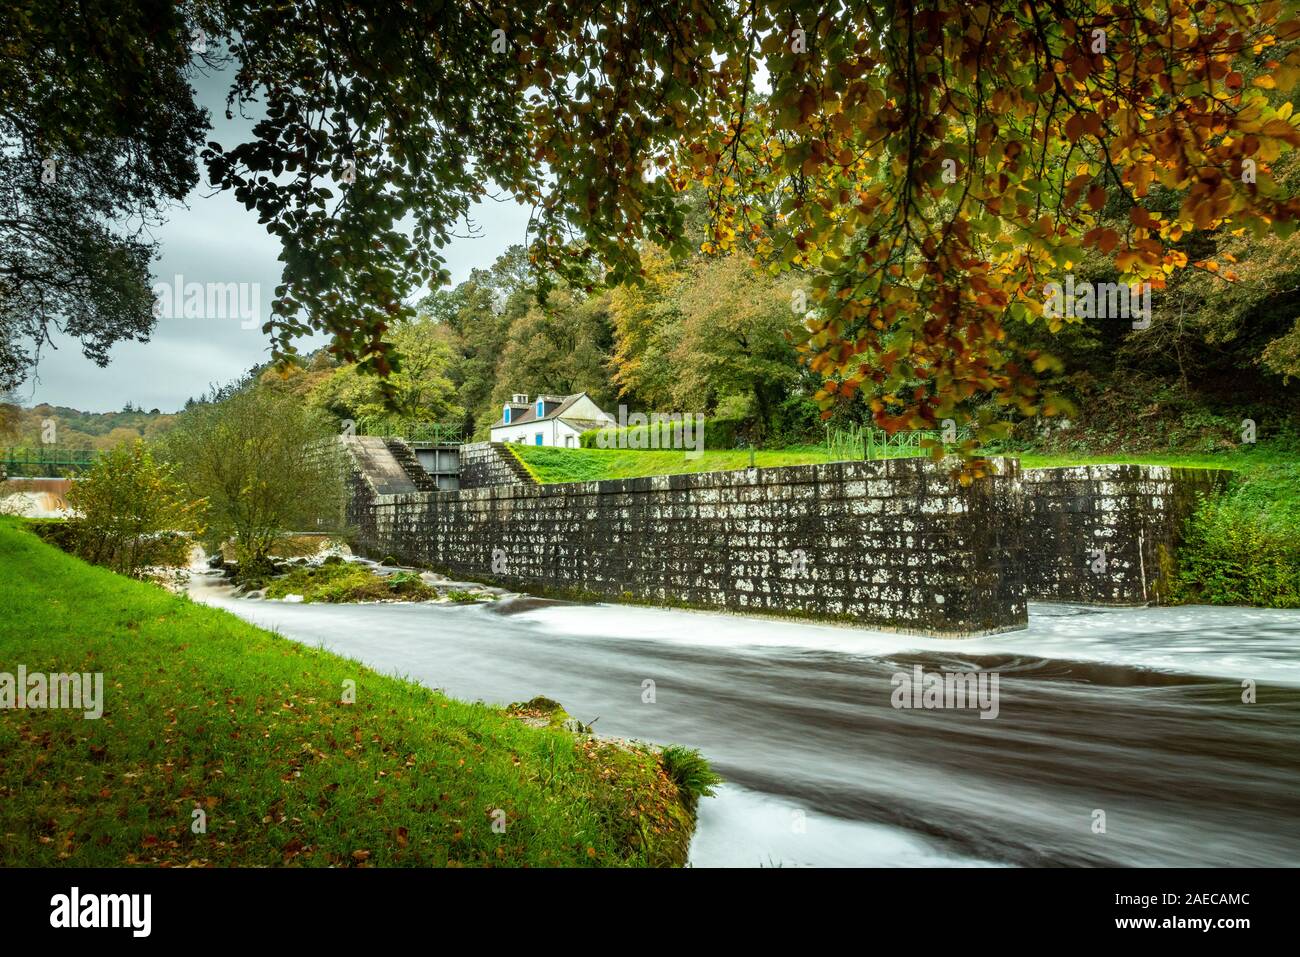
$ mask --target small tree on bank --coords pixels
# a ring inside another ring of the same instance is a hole
[[[76,516],[67,522],[65,547],[86,560],[125,575],[140,577],[148,568],[184,565],[190,550],[189,539],[177,533],[201,531],[198,515],[203,503],[189,501],[170,466],[157,460],[140,440],[120,445],[102,454],[87,474],[72,485],[66,500]]]
[[[233,539],[242,577],[259,574],[269,566],[272,547],[286,533],[341,529],[345,489],[341,453],[332,419],[303,405],[298,398],[251,384],[224,397],[215,393],[212,401],[195,404],[181,415],[164,443],[192,500],[203,500],[209,540],[218,543]]]

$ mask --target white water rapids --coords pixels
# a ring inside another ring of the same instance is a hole
[[[728,783],[703,804],[690,860],[697,866],[1207,865],[1212,866],[1295,865],[1300,856],[1300,611],[1223,608],[1106,609],[1032,604],[1028,630],[972,640],[929,639],[834,626],[628,606],[547,604],[528,599],[469,606],[296,604],[238,599],[211,577],[195,574],[190,594],[289,637],[425,683],[458,698],[504,704],[544,693],[601,733],[700,748]],[[983,721],[976,710],[897,709],[891,705],[891,676],[919,665],[927,672],[978,670],[999,673],[998,718]],[[1256,702],[1243,703],[1243,681],[1254,682]],[[654,681],[654,703],[644,701],[645,681]]]

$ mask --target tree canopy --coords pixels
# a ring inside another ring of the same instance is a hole
[[[807,287],[804,357],[825,382],[817,398],[825,412],[864,392],[878,423],[891,430],[981,415],[979,438],[996,434],[1003,416],[1051,414],[1066,407],[1039,383],[1057,360],[1019,331],[1041,318],[1042,290],[1093,251],[1109,257],[1122,280],[1163,286],[1174,271],[1191,267],[1232,279],[1231,268],[1187,253],[1196,234],[1222,227],[1288,236],[1300,204],[1277,185],[1271,168],[1300,138],[1286,93],[1300,74],[1300,21],[1279,2],[1124,0],[867,2],[714,3],[707,0],[517,0],[494,7],[434,0],[380,6],[337,0],[275,6],[249,0],[215,0],[180,9],[187,28],[200,16],[237,64],[228,104],[262,113],[248,143],[210,143],[203,155],[212,182],[232,191],[282,243],[283,281],[276,291],[270,329],[284,354],[302,332],[326,331],[336,358],[385,375],[398,363],[391,330],[412,315],[417,291],[447,278],[440,250],[462,230],[475,202],[497,190],[534,208],[530,257],[545,285],[557,279],[582,287],[644,281],[646,245],[687,253],[685,187],[707,188],[708,252],[741,252],[775,275],[792,270]],[[158,46],[175,65],[175,17],[121,42]],[[128,74],[145,105],[159,98],[146,79]],[[19,37],[34,29],[19,16]]]
[[[819,400],[827,407],[869,384],[876,419],[887,428],[933,425],[982,392],[1025,414],[1056,411],[1035,376],[1054,365],[1048,353],[1018,350],[1007,323],[1037,315],[1043,280],[1066,271],[1092,247],[1111,256],[1125,281],[1158,283],[1189,260],[1176,246],[1186,235],[1228,223],[1260,232],[1290,227],[1300,206],[1275,187],[1268,165],[1300,140],[1288,107],[1270,92],[1289,89],[1300,72],[1300,24],[1274,3],[1061,2],[793,3],[776,6],[651,2],[512,3],[493,12],[451,4],[415,3],[379,14],[339,4],[282,11],[241,4],[237,97],[265,94],[268,117],[254,143],[208,152],[209,169],[261,215],[286,243],[286,283],[276,304],[282,333],[325,327],[343,353],[383,372],[389,365],[384,333],[408,289],[442,269],[436,250],[491,182],[537,208],[532,257],[561,277],[589,283],[592,262],[611,284],[640,278],[646,238],[681,253],[683,213],[673,191],[694,179],[709,187],[714,249],[749,244],[760,264],[776,271],[814,267],[805,350],[827,382]],[[1100,226],[1098,215],[1114,193],[1128,208],[1123,231]],[[1179,192],[1181,202],[1168,211],[1150,200],[1157,189]],[[415,218],[413,244],[395,226],[402,214]],[[346,182],[337,199],[326,182]]]
[[[105,366],[112,343],[125,339],[147,339],[154,324],[149,265],[157,246],[147,231],[159,222],[169,204],[181,200],[198,181],[198,150],[208,121],[184,75],[192,66],[188,29],[199,21],[168,0],[137,0],[133,3],[8,0],[0,7],[0,390],[23,381],[54,326],[80,342],[87,357]]]
[[[767,57],[772,96],[751,107],[742,88],[707,142],[690,144],[683,172],[710,187],[717,216],[710,244],[724,251],[747,241],[772,272],[813,268],[804,355],[827,380],[817,399],[824,408],[866,390],[877,422],[888,429],[934,427],[943,417],[967,418],[979,396],[994,396],[971,443],[1001,432],[1000,407],[1028,416],[1065,411],[1064,401],[1040,389],[1039,375],[1058,366],[1050,352],[1016,341],[1019,326],[1044,320],[1055,332],[1067,319],[1043,316],[1043,283],[1061,279],[1094,250],[1111,259],[1121,281],[1163,288],[1171,272],[1189,266],[1218,273],[1218,262],[1191,259],[1185,249],[1194,234],[1223,226],[1288,236],[1300,206],[1273,181],[1271,164],[1300,141],[1289,103],[1272,91],[1291,88],[1300,72],[1300,21],[1282,19],[1279,3],[937,3],[901,6],[871,4],[818,16],[810,6],[761,19],[753,42]],[[1124,219],[1115,225],[1103,216],[1117,207]]]

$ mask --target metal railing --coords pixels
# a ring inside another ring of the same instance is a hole
[[[850,426],[846,428],[833,428],[828,426],[826,430],[826,445],[833,460],[844,461],[870,460],[880,458],[922,456],[928,454],[931,443],[955,444],[964,440],[969,433],[967,429],[960,429],[945,442],[944,432],[940,430],[901,430],[891,435],[883,430],[872,427]]]
[[[399,420],[388,418],[361,418],[356,425],[356,434],[384,438],[399,438],[409,442],[423,442],[445,445],[456,445],[463,443],[464,429],[460,423],[454,423],[408,420]]]
[[[61,448],[56,446],[10,447],[0,449],[0,470],[12,477],[30,477],[53,476],[57,474],[56,470],[83,471],[92,467],[100,454],[98,450]]]

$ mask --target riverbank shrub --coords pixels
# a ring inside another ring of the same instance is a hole
[[[688,802],[688,806],[694,809],[700,798],[714,795],[715,786],[722,783],[722,779],[713,771],[704,757],[696,750],[676,745],[671,745],[664,748],[661,755],[664,767],[670,778],[677,786]]]
[[[1203,499],[1187,523],[1184,542],[1179,551],[1173,597],[1178,602],[1300,608],[1300,464],[1276,463],[1242,472],[1224,494]]]
[[[157,461],[148,447],[138,440],[105,451],[86,474],[73,484],[66,497],[73,516],[61,523],[43,523],[39,526],[48,541],[85,560],[131,577],[140,577],[153,568],[182,566],[187,563],[191,544],[185,533],[201,531],[198,515],[203,503],[188,500],[170,465]]]
[[[252,382],[214,392],[179,415],[162,446],[193,502],[201,502],[211,551],[226,540],[234,542],[240,577],[254,578],[266,575],[276,543],[293,532],[332,532],[342,529],[345,496],[344,467],[336,430],[328,416],[303,404],[297,397]]]

